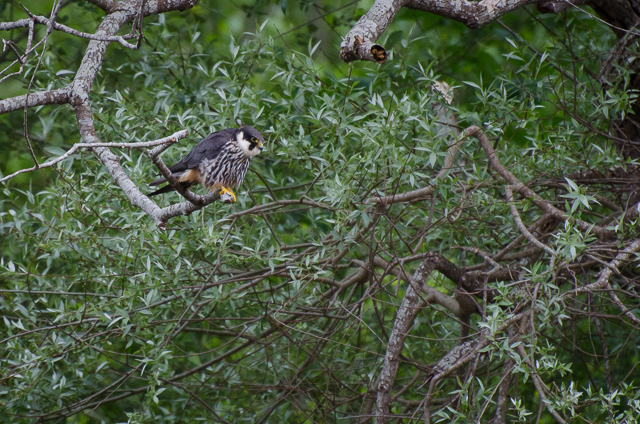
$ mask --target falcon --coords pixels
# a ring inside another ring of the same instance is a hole
[[[229,128],[211,134],[201,141],[185,156],[177,163],[169,168],[172,174],[185,189],[197,184],[201,184],[212,191],[218,191],[220,195],[227,193],[236,201],[236,197],[231,189],[240,185],[244,179],[251,159],[263,150],[264,139],[260,132],[250,126],[244,126],[240,128]],[[173,191],[173,187],[169,184],[148,195],[152,196]],[[167,181],[164,177],[150,183],[151,186],[157,186]]]

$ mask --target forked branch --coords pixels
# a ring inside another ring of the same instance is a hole
[[[46,25],[49,32],[55,30],[91,40],[73,82],[67,87],[18,96],[0,101],[0,114],[36,106],[55,104],[69,104],[74,107],[79,131],[83,142],[76,144],[62,156],[46,163],[22,170],[1,179],[0,182],[6,181],[17,175],[43,167],[52,166],[67,158],[81,148],[91,148],[106,168],[113,179],[125,193],[132,205],[140,208],[152,218],[160,228],[164,228],[168,220],[176,216],[188,214],[220,198],[217,193],[211,193],[205,196],[198,196],[188,191],[178,190],[189,201],[161,208],[140,191],[126,173],[120,164],[120,157],[111,151],[110,147],[126,148],[168,145],[186,136],[189,132],[184,130],[159,140],[139,143],[102,143],[96,132],[89,97],[92,84],[100,67],[108,45],[112,42],[118,42],[128,48],[135,48],[139,47],[140,37],[137,45],[128,44],[125,40],[134,37],[133,33],[126,36],[117,36],[116,33],[128,22],[147,16],[177,10],[186,10],[194,6],[197,0],[132,0],[117,2],[110,0],[90,0],[91,3],[103,9],[107,14],[95,34],[84,33],[54,22],[59,6],[50,19],[32,14],[25,9],[30,18],[8,23],[0,24],[0,30],[7,30],[15,28],[30,28],[29,47],[34,24]],[[150,155],[161,169],[167,169],[157,155],[160,150],[154,149],[155,154]],[[174,188],[178,189],[179,184],[174,181]],[[140,33],[140,21],[137,29]]]

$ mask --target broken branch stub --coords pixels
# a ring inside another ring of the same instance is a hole
[[[348,63],[357,60],[367,60],[382,64],[387,60],[388,56],[387,52],[381,45],[366,41],[360,37],[356,36],[351,48],[343,47],[340,53],[340,58]]]
[[[380,45],[374,43],[383,33],[398,11],[406,4],[407,0],[377,0],[366,14],[360,18],[360,19],[345,37],[341,45],[340,58],[346,62],[358,60],[367,60],[382,64],[387,60],[388,56],[386,50]]]

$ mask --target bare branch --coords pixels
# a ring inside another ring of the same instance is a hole
[[[458,249],[476,254],[480,256],[486,261],[492,265],[496,269],[501,267],[501,265],[494,260],[490,255],[483,251],[477,248],[455,246],[453,249]]]
[[[120,166],[120,157],[112,153],[108,148],[102,147],[97,147],[92,150],[98,157],[114,180],[124,191],[132,205],[136,206],[143,210],[153,218],[156,216],[159,210],[158,206],[142,193]],[[80,105],[76,107],[76,117],[81,136],[86,144],[101,143],[95,131],[93,119],[89,105]]]
[[[188,135],[188,130],[182,130],[167,137],[149,142],[127,143],[75,143],[67,152],[55,159],[27,169],[23,169],[0,179],[0,182],[4,182],[20,174],[43,168],[50,167],[64,160],[73,154],[79,149],[84,148],[90,148],[101,147],[125,149],[158,146],[166,147],[174,143]]]
[[[32,19],[27,21],[32,21],[36,23],[49,26],[51,24],[51,28],[54,30],[77,36],[83,38],[92,40],[112,42],[117,42],[127,48],[135,50],[138,46],[129,43],[125,40],[135,38],[135,36],[131,34],[123,36],[99,36],[99,35],[82,32],[56,22],[51,23],[51,22],[47,17],[34,15],[26,9],[25,10]]]
[[[521,233],[527,240],[540,249],[545,251],[553,257],[555,256],[555,252],[550,248],[535,238],[528,230],[522,221],[516,207],[515,208],[514,201],[511,186],[506,186],[505,189],[506,196],[511,210],[512,215],[517,226]]]
[[[470,28],[478,28],[487,24],[512,11],[529,4],[541,3],[541,0],[483,0],[478,2],[465,0],[457,1],[453,2],[449,1],[431,0],[409,0],[406,5],[408,8],[432,13],[458,21],[463,23]]]
[[[189,9],[193,7],[199,0],[147,0],[144,4],[143,12],[144,16],[148,16],[171,11],[184,11]],[[122,3],[119,1],[118,6],[120,7]]]
[[[0,83],[13,76],[21,75],[30,53],[41,44],[46,42],[46,38],[43,39],[34,46],[32,46],[34,33],[34,23],[33,19],[28,19],[28,25],[29,29],[26,49],[22,55],[18,54],[12,41],[7,41],[3,39],[4,47],[8,45],[13,49],[17,56],[17,60],[20,64],[19,70],[7,75],[1,79],[0,78]],[[0,74],[4,73],[17,63],[15,61],[5,68]]]
[[[428,303],[434,303],[442,306],[457,316],[462,315],[462,309],[455,299],[427,284],[422,284],[421,289],[425,294],[424,300]],[[375,256],[373,260],[374,265],[383,269],[387,272],[400,278],[411,285],[411,277],[407,275],[403,268],[397,269],[393,267],[389,263],[379,256]],[[355,260],[353,262],[366,269],[367,264],[363,262]]]
[[[387,58],[387,53],[383,47],[375,43],[391,22],[402,7],[429,12],[459,21],[471,28],[479,28],[516,9],[529,4],[548,3],[547,1],[537,0],[483,0],[478,2],[465,0],[455,1],[429,0],[376,0],[370,9],[354,26],[346,35],[341,45],[340,58],[347,62],[358,60],[364,60],[384,63]]]
[[[472,136],[477,138],[487,155],[490,165],[510,184],[512,189],[531,199],[534,204],[548,214],[558,219],[565,220],[570,219],[565,213],[556,208],[549,202],[545,200],[524,184],[500,163],[498,157],[489,140],[479,127],[475,126],[470,126],[465,131],[465,136]],[[584,232],[591,232],[603,239],[613,238],[616,234],[612,231],[578,219],[574,219],[578,228]]]
[[[81,64],[70,88],[70,103],[74,106],[80,133],[85,143],[100,143],[95,130],[89,99],[89,94],[94,79],[102,63],[109,41],[92,40],[87,48]],[[140,208],[152,218],[160,228],[164,228],[168,219],[176,216],[190,213],[203,207],[186,202],[161,209],[137,188],[119,164],[119,157],[104,147],[97,147],[93,150],[114,180],[124,191],[132,205]],[[117,2],[117,9],[110,9],[110,13],[105,17],[95,34],[98,37],[111,37],[125,24],[136,18],[140,15],[140,2],[134,0]],[[192,7],[198,0],[149,0],[144,3],[143,15],[147,16],[174,10],[185,10]],[[202,198],[202,205],[209,203],[220,196],[216,193],[211,193]]]
[[[385,30],[396,14],[407,2],[407,0],[376,0],[370,9],[356,24],[345,37],[341,45],[340,58],[346,62],[350,62],[356,60],[364,60],[373,61],[379,63],[384,63],[387,58],[387,54],[384,48],[375,42]]]
[[[631,321],[633,323],[637,326],[640,326],[640,319],[633,314],[622,302],[617,296],[614,291],[611,287],[609,283],[607,283],[607,289],[609,296],[612,300],[618,307]]]
[[[27,95],[18,96],[3,100],[0,100],[0,114],[2,114],[21,109],[25,107],[30,107],[53,104],[62,104],[70,102],[70,94],[68,86],[59,89],[30,93],[27,99]]]
[[[414,309],[419,298],[418,292],[426,279],[432,272],[435,268],[435,262],[428,256],[423,261],[414,274],[408,286],[395,320],[393,329],[389,338],[383,366],[377,387],[376,418],[377,423],[386,423],[388,420],[389,409],[391,398],[391,393],[396,375],[399,362],[399,357],[404,346],[404,341],[411,325]]]
[[[501,259],[507,256],[508,252],[514,249],[521,241],[525,239],[524,235],[520,235],[494,256],[493,259],[496,261]],[[528,228],[528,232],[532,233],[553,218],[546,214],[541,217]]]
[[[609,283],[609,279],[614,272],[613,270],[618,268],[621,264],[627,261],[631,255],[639,251],[640,251],[640,239],[635,239],[612,260],[607,267],[604,267],[600,273],[596,282],[589,284],[566,293],[567,296],[572,295],[576,295],[580,293],[597,291],[607,287]]]
[[[8,31],[14,29],[21,28],[25,28],[29,26],[29,21],[30,23],[31,19],[28,19],[24,18],[26,19],[21,19],[17,21],[9,22],[0,22],[0,31]]]

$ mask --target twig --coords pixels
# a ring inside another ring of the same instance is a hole
[[[625,306],[616,295],[609,282],[608,281],[606,286],[609,296],[612,300],[618,307],[636,326],[640,326],[640,319],[638,318],[627,308]]]
[[[475,137],[480,143],[487,155],[490,165],[510,184],[512,189],[531,199],[534,204],[548,214],[563,221],[570,220],[574,221],[579,229],[584,232],[592,232],[602,239],[608,239],[615,237],[615,232],[598,226],[594,224],[590,224],[582,220],[568,217],[566,214],[555,207],[549,202],[545,200],[531,189],[525,185],[514,175],[501,164],[496,153],[489,140],[480,128],[476,126],[471,126],[466,129],[464,133],[466,137]]]
[[[597,280],[593,283],[575,289],[565,294],[565,296],[576,295],[586,292],[593,292],[607,287],[609,283],[609,279],[614,272],[613,270],[617,268],[623,263],[629,260],[629,257],[640,250],[640,238],[634,240],[624,249],[619,253],[616,256],[609,264],[609,266],[603,268],[600,273]],[[638,319],[632,315],[636,320]]]
[[[486,261],[491,264],[494,268],[500,268],[501,266],[500,264],[493,259],[490,255],[483,251],[478,248],[465,247],[461,246],[455,246],[451,248],[454,249],[458,249],[476,254],[480,256]]]
[[[511,186],[506,186],[505,191],[507,199],[513,217],[519,230],[524,237],[530,242],[540,249],[545,251],[553,257],[555,256],[555,252],[549,247],[542,243],[538,240],[531,234],[523,223],[517,210],[514,203],[513,195]]]
[[[48,162],[27,169],[23,169],[0,179],[0,183],[6,181],[20,174],[52,166],[64,160],[73,154],[79,149],[84,148],[107,147],[124,149],[150,147],[159,145],[165,148],[188,135],[188,130],[182,130],[167,137],[149,142],[125,143],[76,143],[66,152],[61,156]]]
[[[545,393],[546,386],[538,374],[536,368],[532,359],[528,358],[522,344],[521,344],[516,347],[523,361],[529,365],[530,369],[530,374],[534,383],[536,390],[541,398],[540,401],[555,418],[558,422],[562,424],[566,424],[566,422],[555,410],[552,406]]]
[[[588,298],[589,312],[597,330],[600,339],[602,350],[603,357],[605,368],[605,372],[608,390],[611,391],[613,386],[612,383],[611,370],[610,366],[609,355],[603,330],[598,317],[595,313],[593,302],[593,297],[591,293],[589,293]]]
[[[13,22],[14,23],[6,23],[0,27],[0,30],[6,30],[25,27],[33,24],[33,23],[45,25],[52,30],[55,30],[79,37],[91,40],[110,42],[116,42],[129,49],[135,50],[139,48],[139,45],[130,44],[125,40],[136,38],[136,35],[132,34],[121,36],[103,36],[79,31],[62,24],[52,21],[55,19],[49,19],[43,16],[35,15],[23,6],[23,8],[30,17],[30,19],[25,19]]]
[[[55,0],[54,3],[50,19],[47,24],[47,31],[45,35],[42,51],[39,57],[28,86],[26,96],[27,101],[23,110],[23,120],[24,136],[30,153],[34,162],[36,169],[40,167],[32,146],[31,143],[28,130],[28,110],[27,105],[32,86],[43,57],[46,50],[48,38],[53,29],[53,23],[59,13],[62,6],[62,0]],[[29,42],[32,38],[34,20],[33,18],[29,21],[30,31]],[[30,14],[21,2],[20,4],[27,13]]]

